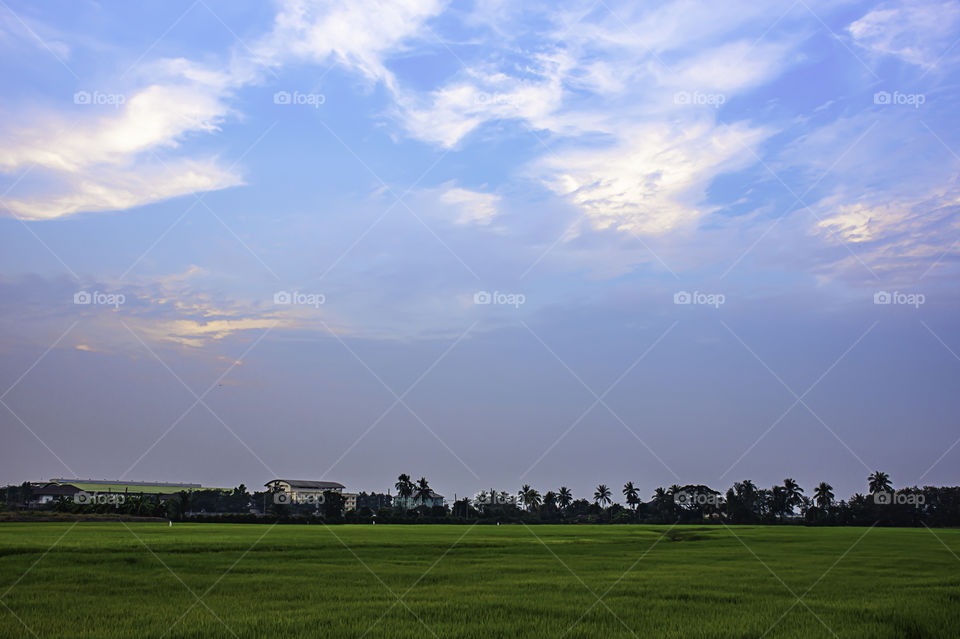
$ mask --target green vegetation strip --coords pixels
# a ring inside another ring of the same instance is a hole
[[[832,637],[957,637],[960,615],[960,531],[951,529],[677,526],[287,526],[77,522],[0,524],[0,611],[0,637],[234,637],[327,637],[414,638],[565,637],[569,638],[660,637]]]

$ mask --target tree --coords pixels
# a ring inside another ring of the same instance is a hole
[[[557,505],[557,494],[552,491],[547,491],[543,497],[543,506],[549,510],[554,510]]]
[[[333,520],[338,519],[342,516],[346,500],[340,492],[332,491],[325,491],[322,506],[323,517],[328,520]]]
[[[788,509],[787,500],[787,491],[783,486],[775,485],[766,494],[767,510],[771,515],[781,520]]]
[[[638,491],[634,486],[632,482],[627,482],[624,486],[622,491],[625,497],[626,503],[632,507],[635,512],[640,502],[638,495]]]
[[[565,511],[569,507],[573,500],[572,492],[566,486],[562,486],[559,490],[557,497],[557,502],[560,508]]]
[[[611,493],[608,487],[604,484],[599,484],[594,494],[594,503],[601,506],[612,503]]]
[[[826,510],[831,506],[835,497],[832,491],[832,486],[825,482],[821,482],[814,491],[814,501],[819,508]]]
[[[536,510],[540,507],[542,503],[542,499],[540,493],[535,489],[531,488],[528,494],[525,498],[525,502],[529,510]]]
[[[892,492],[892,485],[888,474],[882,472],[878,470],[868,476],[870,494],[874,494],[880,492]]]
[[[406,500],[412,496],[414,491],[414,486],[408,474],[402,474],[398,476],[398,480],[395,485],[398,495],[401,499],[404,509],[406,505]]]
[[[529,484],[524,484],[518,492],[517,494],[518,500],[528,511],[529,509],[528,497],[533,489]]]
[[[795,506],[799,506],[803,504],[803,490],[796,481],[791,478],[784,479],[785,504],[787,512],[792,513]]]
[[[658,487],[655,492],[652,498],[653,504],[656,511],[661,517],[665,518],[674,511],[675,507],[674,497],[662,487]]]
[[[418,481],[415,488],[414,495],[415,499],[420,502],[423,506],[429,498],[430,499],[433,491],[431,489],[427,481],[423,476]]]

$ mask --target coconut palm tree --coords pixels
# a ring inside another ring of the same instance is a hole
[[[557,502],[561,509],[564,510],[569,507],[573,500],[572,492],[565,486],[561,486],[558,492],[557,497]]]
[[[639,504],[638,490],[634,486],[632,482],[627,482],[624,486],[622,491],[625,497],[626,502],[636,511]]]
[[[658,487],[655,491],[652,499],[656,510],[662,515],[664,515],[672,511],[675,506],[674,498],[669,492],[662,487]]]
[[[770,513],[782,520],[788,509],[787,502],[787,492],[785,487],[778,485],[774,485],[767,493],[767,506]]]
[[[472,505],[477,511],[483,512],[492,501],[488,494],[485,490],[481,490],[475,497]]]
[[[555,511],[557,504],[557,494],[552,491],[547,491],[543,497],[543,507],[549,511]]]
[[[869,491],[872,495],[878,492],[892,492],[892,485],[888,474],[878,471],[876,471],[868,476],[869,486]]]
[[[407,499],[411,497],[414,492],[414,486],[409,475],[407,474],[402,474],[398,476],[398,480],[395,485],[398,495],[401,499],[401,503],[405,508]]]
[[[784,492],[785,502],[788,512],[792,513],[794,507],[803,504],[803,490],[796,481],[791,478],[784,479]]]
[[[611,503],[611,493],[608,487],[603,484],[599,484],[594,494],[594,502],[601,506]]]
[[[834,494],[832,491],[832,486],[825,482],[821,482],[814,491],[814,500],[818,507],[825,510],[831,506],[834,498]]]
[[[423,476],[417,482],[414,493],[414,498],[421,503],[421,505],[425,504],[427,500],[431,497],[433,491],[431,489],[427,481]]]
[[[540,493],[535,489],[531,488],[526,497],[525,498],[525,503],[527,506],[528,510],[537,510],[542,503],[542,499]]]
[[[519,501],[525,508],[529,510],[529,504],[528,499],[533,488],[528,484],[524,484],[518,492],[517,495]]]

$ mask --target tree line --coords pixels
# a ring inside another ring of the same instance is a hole
[[[331,490],[315,503],[293,503],[277,499],[277,491],[269,490],[250,493],[243,484],[231,490],[209,490],[183,491],[169,496],[128,495],[119,503],[106,501],[85,503],[66,497],[35,508],[80,514],[121,514],[178,520],[261,521],[266,517],[274,521],[342,523],[550,523],[647,524],[694,523],[840,525],[960,526],[960,487],[912,487],[895,489],[888,474],[877,470],[867,477],[866,493],[856,493],[847,500],[837,499],[832,486],[822,481],[808,494],[793,478],[763,489],[750,480],[737,481],[723,493],[703,484],[675,485],[656,488],[646,500],[632,481],[625,483],[620,491],[625,505],[614,503],[614,491],[605,484],[598,485],[591,495],[577,498],[567,486],[542,493],[526,483],[515,493],[491,488],[453,501],[450,506],[433,504],[435,494],[425,476],[414,482],[408,474],[400,474],[394,486],[397,499],[389,494],[360,492],[356,508],[345,512],[343,496]],[[0,509],[21,508],[31,504],[31,485],[0,487]]]

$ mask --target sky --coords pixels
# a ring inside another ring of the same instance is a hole
[[[866,490],[866,476],[876,468],[890,474],[895,486],[958,484],[960,347],[958,334],[960,1],[635,2],[606,0],[552,4],[423,0],[241,3],[212,0],[129,3],[1,0],[0,10],[0,483],[67,477],[258,486],[275,477],[340,481],[353,491],[387,491],[401,472],[424,477],[447,498],[530,484],[542,492],[568,485],[578,498],[632,481],[647,498],[660,485],[700,483],[722,490],[747,477],[765,487],[791,476],[808,489],[825,480],[843,497]]]

